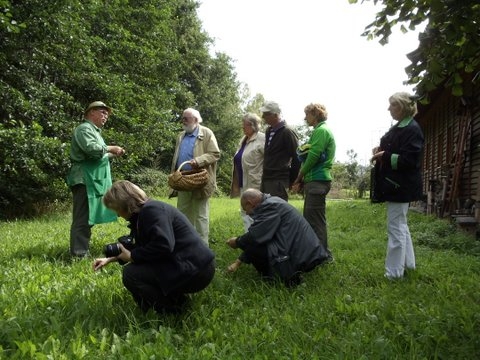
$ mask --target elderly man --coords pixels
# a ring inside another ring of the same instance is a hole
[[[232,248],[240,248],[244,251],[237,260],[229,266],[228,271],[234,272],[242,262],[251,263],[264,278],[270,279],[277,276],[288,286],[293,286],[299,284],[301,280],[300,274],[311,270],[328,260],[328,254],[311,227],[301,214],[296,209],[281,198],[265,194],[255,189],[248,189],[241,195],[241,206],[246,213],[251,216],[254,222],[246,233],[238,237],[230,238],[226,244]]]
[[[67,184],[71,189],[73,196],[72,222],[70,232],[70,253],[77,257],[85,257],[88,253],[91,234],[91,227],[95,224],[110,222],[116,220],[116,215],[102,204],[102,197],[112,184],[109,158],[123,155],[125,151],[121,146],[107,146],[101,135],[101,130],[107,121],[112,112],[111,108],[101,101],[95,101],[88,105],[84,113],[84,122],[76,127],[73,134],[70,152],[70,157],[72,165],[67,180]]]
[[[262,113],[262,117],[268,126],[265,136],[265,142],[263,171],[261,187],[261,191],[288,201],[288,190],[291,186],[296,178],[300,167],[300,163],[297,157],[296,152],[298,145],[298,138],[295,132],[287,126],[285,121],[281,117],[281,110],[278,104],[272,101],[268,101],[259,109]]]
[[[178,191],[177,208],[184,214],[185,214],[197,231],[202,239],[208,244],[209,230],[209,199],[216,189],[216,164],[220,157],[220,151],[214,133],[206,127],[199,124],[203,121],[199,111],[192,108],[188,108],[184,110],[182,117],[183,130],[177,138],[175,151],[172,163],[172,172],[176,170],[184,161],[189,163],[181,168],[187,170],[199,168],[205,168],[210,176],[208,182],[203,188],[190,191]]]

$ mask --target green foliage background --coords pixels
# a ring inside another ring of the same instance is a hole
[[[0,217],[8,217],[34,214],[40,204],[65,199],[69,194],[63,180],[67,172],[70,138],[74,127],[82,121],[83,109],[93,100],[102,100],[114,108],[114,114],[106,124],[103,135],[107,143],[119,145],[126,149],[128,155],[113,163],[112,173],[115,178],[129,178],[142,169],[154,169],[163,173],[169,173],[176,132],[180,131],[179,116],[186,107],[196,107],[202,114],[204,125],[211,128],[219,141],[223,155],[220,162],[219,183],[224,190],[230,175],[230,159],[240,134],[241,101],[238,82],[230,58],[224,54],[211,55],[209,51],[211,40],[203,31],[196,12],[199,2],[190,0],[127,0],[106,1],[26,0],[15,4],[9,13],[22,28],[13,32],[11,26],[0,26],[0,156]]]

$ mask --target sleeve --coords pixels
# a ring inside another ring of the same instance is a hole
[[[199,167],[203,168],[208,166],[216,162],[220,159],[220,152],[217,141],[213,132],[209,128],[203,140],[203,154],[195,158],[196,161]]]
[[[403,171],[417,168],[422,152],[424,140],[423,134],[419,126],[415,122],[415,124],[404,129],[406,130],[400,142],[399,150],[396,152],[385,151],[382,157],[382,162],[387,166],[393,170]]]
[[[254,222],[250,227],[247,233],[246,233],[237,239],[237,244],[241,249],[247,240],[257,244],[265,244],[273,240],[275,234],[280,226],[281,222],[281,218],[278,214],[275,204],[268,204],[261,207],[260,211],[255,213],[253,216]]]
[[[328,141],[328,134],[320,128],[313,133],[309,143],[311,146],[308,152],[307,157],[301,168],[301,172],[304,174],[308,173],[314,166],[320,158],[321,154],[325,152]]]
[[[107,152],[107,146],[103,141],[99,141],[99,135],[92,130],[90,126],[80,126],[75,129],[74,138],[76,142],[81,150],[85,155],[87,159],[91,159],[96,160],[101,159]]]
[[[298,136],[293,130],[289,129],[289,146],[291,161],[289,176],[289,184],[292,185],[295,181],[297,177],[300,170],[301,164],[297,156],[296,152],[298,145]]]

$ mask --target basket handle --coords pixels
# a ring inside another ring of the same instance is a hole
[[[177,169],[177,171],[181,171],[181,169],[185,164],[189,164],[189,161],[183,161],[185,162],[181,163]]]

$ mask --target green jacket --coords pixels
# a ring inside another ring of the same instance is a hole
[[[315,127],[308,142],[309,147],[308,153],[301,167],[301,171],[304,176],[304,182],[306,183],[314,181],[332,181],[331,170],[334,160],[336,147],[334,138],[332,133],[324,121]]]
[[[105,207],[102,202],[102,197],[111,186],[112,182],[110,168],[110,164],[106,145],[101,135],[101,129],[88,120],[76,127],[73,134],[70,152],[70,156],[72,164],[70,171],[67,178],[67,185],[71,187],[78,184],[86,184],[89,206],[89,224],[91,225],[115,221],[117,217],[115,213]]]

